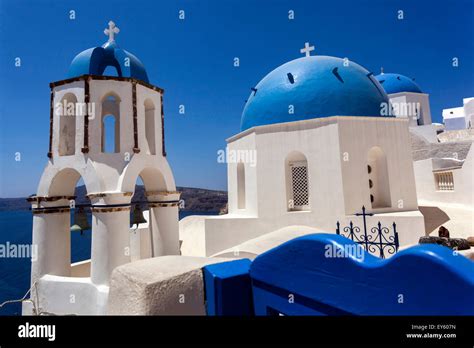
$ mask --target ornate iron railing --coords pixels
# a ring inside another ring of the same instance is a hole
[[[393,235],[389,227],[382,227],[380,220],[375,227],[371,227],[369,231],[367,229],[367,223],[366,216],[372,216],[375,214],[366,212],[365,205],[362,208],[362,213],[356,213],[355,216],[362,216],[363,220],[363,233],[361,233],[361,228],[354,225],[352,221],[349,222],[349,226],[343,227],[341,232],[341,227],[338,220],[336,224],[336,233],[350,239],[364,247],[366,251],[375,254],[378,250],[381,258],[385,258],[386,254],[390,254],[391,255],[397,252],[399,248],[399,239],[395,221],[392,225],[393,229]]]

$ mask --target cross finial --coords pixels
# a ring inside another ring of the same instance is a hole
[[[104,30],[104,34],[109,36],[108,42],[114,42],[115,40],[115,34],[118,34],[120,31],[118,27],[117,28],[115,24],[113,21],[109,21],[108,25],[108,29],[106,29]]]
[[[306,57],[308,57],[310,56],[310,52],[314,50],[316,48],[313,46],[309,46],[309,42],[305,42],[305,47],[301,49],[300,48],[300,52],[305,54]]]
[[[381,67],[381,75],[385,74],[384,73],[384,69],[385,68]]]

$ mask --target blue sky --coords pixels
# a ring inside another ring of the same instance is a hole
[[[288,61],[300,57],[299,49],[308,41],[316,46],[315,54],[349,58],[377,74],[383,65],[385,72],[397,72],[414,78],[424,91],[430,94],[433,120],[440,122],[442,108],[461,106],[463,97],[474,96],[473,1],[467,0],[437,1],[369,0],[307,1],[248,1],[238,0],[204,1],[145,1],[141,0],[93,1],[0,0],[0,197],[18,197],[34,193],[47,159],[49,128],[49,82],[64,79],[71,61],[77,53],[85,49],[103,44],[107,39],[103,32],[109,20],[113,19],[121,30],[116,43],[140,58],[146,67],[151,83],[165,89],[166,147],[177,185],[218,189],[226,189],[226,166],[217,162],[217,150],[225,148],[225,139],[239,131],[241,111],[252,87],[271,70]],[[459,67],[452,68],[452,57],[459,57]],[[295,20],[288,20],[288,10],[295,10]],[[404,20],[397,20],[397,10],[404,10]],[[240,57],[240,67],[233,67],[233,57]],[[15,57],[21,57],[22,67],[15,67]],[[185,21],[178,18],[179,10],[185,10]],[[178,114],[180,104],[185,105],[185,115]],[[76,19],[69,19],[70,10],[74,10]],[[21,153],[21,161],[15,161],[16,152]]]

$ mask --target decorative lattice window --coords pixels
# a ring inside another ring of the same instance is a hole
[[[454,189],[454,184],[453,173],[450,171],[446,172],[438,172],[434,173],[435,177],[435,179],[436,189],[440,191],[453,191]]]
[[[291,182],[292,196],[294,209],[300,210],[307,208],[309,204],[308,177],[307,164],[306,162],[296,162],[290,163],[291,175]]]

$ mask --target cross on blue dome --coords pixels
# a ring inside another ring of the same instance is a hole
[[[381,116],[381,103],[388,103],[388,97],[381,85],[369,71],[354,62],[335,57],[325,56],[310,56],[308,50],[312,48],[306,44],[305,57],[293,60],[280,66],[268,74],[253,88],[244,108],[241,121],[241,131],[257,126],[333,116]]]
[[[103,46],[91,48],[83,51],[76,56],[71,63],[68,73],[68,78],[77,77],[83,75],[102,75],[107,67],[114,67],[117,71],[118,76],[138,79],[148,83],[149,81],[145,68],[141,61],[134,55],[118,46],[115,41],[115,35],[119,33],[118,27],[116,27],[114,22],[110,21],[108,29],[104,29],[104,33],[109,36],[108,40]]]

